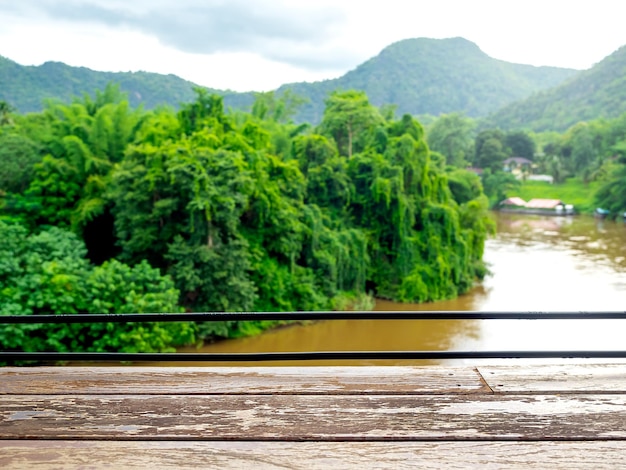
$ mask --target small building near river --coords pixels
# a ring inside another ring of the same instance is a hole
[[[511,197],[500,202],[498,206],[501,211],[530,214],[549,215],[572,215],[575,213],[573,205],[564,203],[562,200],[556,199],[540,199],[536,198],[526,202],[522,199],[518,197]]]
[[[510,197],[505,200],[500,202],[500,206],[502,207],[519,208],[523,208],[525,207],[527,203],[522,198],[516,197]]]

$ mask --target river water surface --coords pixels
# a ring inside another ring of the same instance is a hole
[[[478,286],[458,299],[424,304],[404,304],[382,300],[376,302],[375,310],[460,310],[495,311],[623,311],[626,299],[626,226],[621,222],[597,220],[586,216],[551,217],[493,214],[497,224],[497,235],[487,242],[484,256],[492,273]],[[193,351],[210,352],[327,351],[350,350],[536,350],[625,349],[626,320],[478,320],[474,321],[334,320],[305,325],[292,326],[268,332],[260,336],[220,342]],[[435,361],[317,361],[304,363],[310,365],[428,364]],[[302,365],[294,362],[263,363],[263,365]]]

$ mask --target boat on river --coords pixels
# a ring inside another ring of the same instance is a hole
[[[606,209],[600,208],[596,208],[594,211],[594,217],[596,218],[603,219],[610,215],[610,211]]]

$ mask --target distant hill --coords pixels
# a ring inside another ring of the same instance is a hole
[[[149,109],[165,104],[177,107],[180,103],[192,101],[195,96],[193,89],[197,85],[173,75],[166,75],[144,72],[126,72],[118,73],[94,71],[83,67],[74,67],[58,62],[47,62],[39,66],[24,66],[0,56],[0,99],[8,102],[20,112],[42,111],[44,99],[55,99],[68,103],[74,96],[81,96],[85,93],[93,95],[95,90],[103,90],[109,82],[119,83],[121,91],[128,93],[129,101],[133,106],[142,105]],[[211,90],[217,93],[228,96],[234,92]]]
[[[324,107],[324,101],[332,90],[363,89],[375,105],[396,104],[399,114],[434,115],[458,111],[473,117],[485,116],[510,103],[528,96],[537,91],[556,86],[574,74],[575,70],[552,67],[538,67],[509,63],[491,58],[471,42],[461,38],[441,39],[405,39],[387,47],[378,55],[337,79],[311,83],[295,83],[284,85],[277,90],[279,94],[288,89],[310,100],[295,117],[296,121],[320,122]],[[177,105],[194,99],[193,84],[176,76],[142,72],[126,73],[97,72],[83,67],[73,67],[57,62],[47,62],[40,66],[23,66],[0,56],[0,100],[5,100],[22,112],[42,110],[44,98],[55,98],[68,102],[71,98],[103,88],[111,81],[119,83],[121,90],[127,92],[132,105],[142,104],[149,109],[161,104]],[[243,109],[251,105],[254,94],[211,90],[224,96],[226,106]]]
[[[472,117],[485,116],[510,103],[528,96],[537,91],[556,86],[577,72],[572,69],[514,64],[491,58],[475,44],[462,38],[438,39],[417,38],[400,41],[387,47],[379,54],[337,79],[311,83],[298,83],[283,85],[278,91],[289,89],[310,99],[310,103],[302,108],[297,120],[317,122],[321,119],[324,107],[324,100],[330,91],[337,89],[355,89],[364,90],[374,105],[397,104],[399,114],[408,113],[415,115],[436,115],[458,111]]]
[[[485,121],[486,125],[499,127],[503,129],[523,128],[538,131],[550,130],[563,131],[575,123],[600,118],[615,118],[626,112],[626,45],[588,69],[577,74],[559,86],[537,93],[526,99],[509,105],[489,116]]]

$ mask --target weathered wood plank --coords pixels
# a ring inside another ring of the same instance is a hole
[[[193,367],[182,368],[144,367],[40,367],[30,368],[6,367],[0,369],[0,395],[9,394],[154,394],[389,394],[468,393],[491,392],[473,367],[428,368],[424,367],[285,367],[215,368]]]
[[[464,440],[595,440],[626,439],[626,395],[480,395],[458,394],[456,395],[372,396],[272,395],[152,396],[73,396],[69,395],[23,396],[5,395],[0,397],[0,438],[7,439],[45,438],[50,439],[115,439],[284,440]]]
[[[626,393],[626,363],[616,364],[537,365],[527,366],[523,365],[515,367],[511,366],[478,366],[477,368],[486,382],[495,393],[579,393],[583,392],[594,393]]]
[[[4,469],[31,469],[120,468],[195,469],[199,468],[232,469],[252,468],[261,470],[292,469],[312,470],[368,468],[395,469],[438,469],[496,468],[595,469],[626,468],[626,441],[576,442],[474,442],[332,443],[280,442],[117,442],[93,441],[0,441],[0,466]]]

